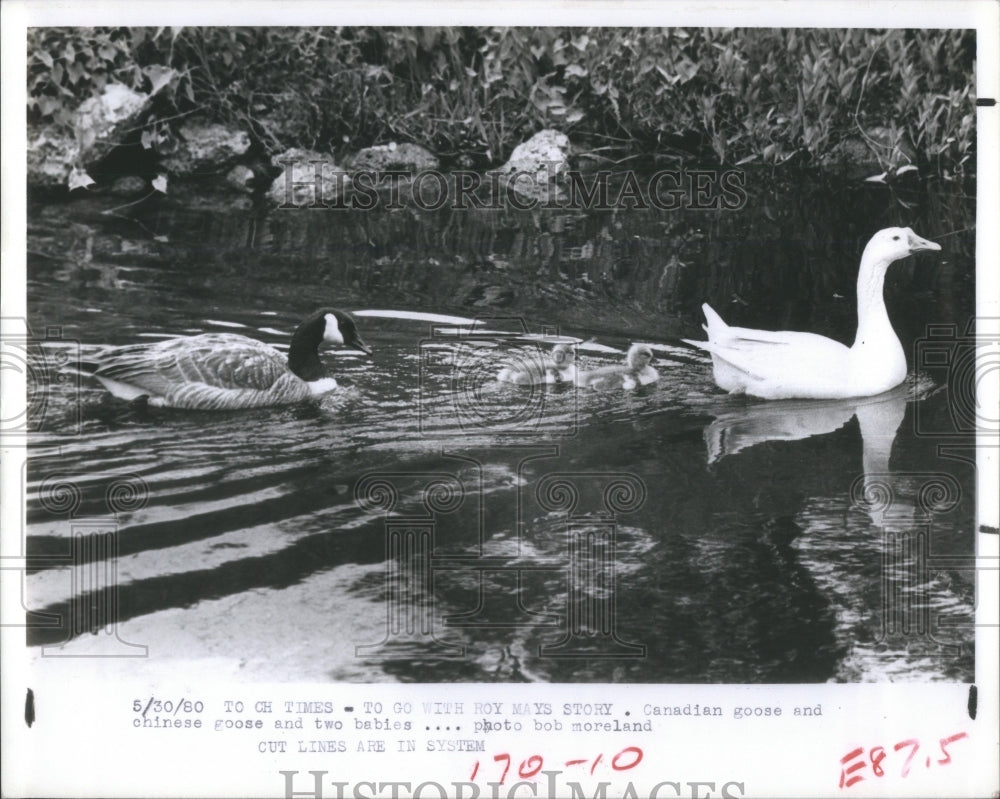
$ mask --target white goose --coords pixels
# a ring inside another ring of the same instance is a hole
[[[536,358],[519,367],[505,367],[500,370],[497,377],[498,381],[522,385],[556,384],[565,382],[572,384],[576,377],[575,352],[572,346],[567,344],[558,344],[553,349],[549,357],[542,359]]]
[[[262,342],[239,335],[214,333],[168,339],[153,343],[110,348],[101,352],[92,364],[92,374],[116,397],[131,401],[145,399],[150,406],[208,410],[221,410],[286,405],[322,395],[336,388],[337,381],[328,375],[318,357],[318,348],[322,343],[343,345],[372,353],[359,336],[353,318],[347,313],[325,307],[313,313],[300,324],[293,335],[287,357]]]
[[[849,347],[818,334],[784,331],[777,332],[729,327],[707,303],[702,306],[706,319],[707,342],[684,340],[712,354],[714,380],[719,387],[732,393],[742,393],[766,399],[804,398],[811,399],[830,399],[870,396],[882,393],[901,383],[906,378],[906,361],[902,346],[891,325],[883,299],[883,284],[887,269],[894,262],[916,252],[941,249],[939,245],[919,237],[909,228],[888,228],[875,233],[863,252],[858,278],[858,330],[853,346]]]
[[[627,352],[625,365],[602,367],[591,371],[578,373],[576,380],[577,386],[599,389],[609,389],[618,388],[631,389],[654,382],[658,379],[659,375],[650,364],[654,358],[652,350],[647,344],[633,343]]]

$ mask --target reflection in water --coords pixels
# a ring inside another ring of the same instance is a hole
[[[884,527],[887,521],[884,511],[890,506],[895,506],[891,517],[898,522],[905,514],[904,507],[913,507],[912,499],[907,499],[910,481],[907,475],[893,473],[890,468],[892,449],[906,412],[907,403],[922,401],[934,388],[928,378],[918,377],[913,381],[873,397],[815,401],[788,401],[749,403],[736,410],[721,411],[705,430],[708,464],[727,456],[732,456],[747,448],[769,441],[796,441],[832,433],[857,417],[861,440],[861,474],[851,486],[851,497],[855,504],[867,510],[876,526]]]
[[[86,203],[29,210],[31,249],[52,256],[30,258],[28,298],[32,328],[60,332],[39,346],[52,369],[105,345],[240,326],[243,334],[281,348],[310,303],[371,310],[363,320],[372,360],[328,352],[341,387],[315,405],[232,413],[135,413],[87,381],[50,380],[30,443],[27,489],[28,598],[33,612],[68,617],[100,605],[103,588],[88,582],[97,550],[71,554],[77,532],[113,521],[118,555],[117,615],[121,639],[149,645],[151,659],[214,658],[220,672],[251,679],[696,682],[971,678],[973,582],[960,566],[972,552],[974,466],[937,454],[949,416],[944,394],[888,395],[858,403],[750,404],[718,396],[705,363],[673,345],[699,328],[698,304],[706,298],[736,324],[814,330],[844,340],[854,325],[852,252],[877,228],[905,222],[931,237],[969,226],[970,208],[947,192],[929,193],[906,212],[872,187],[832,188],[807,178],[781,187],[751,175],[752,202],[740,214],[546,211],[337,214],[277,213],[256,220],[156,206],[141,221],[160,241],[121,220],[102,218],[82,261],[67,265],[67,216],[88,214]],[[902,263],[886,285],[886,306],[908,353],[928,322],[961,320],[972,311],[972,234],[942,238],[947,257],[940,264]],[[614,364],[634,339],[653,344],[660,380],[626,392],[500,384],[495,376],[515,350],[559,338],[581,341],[576,357],[585,371]],[[42,625],[28,630],[29,643],[85,653],[107,638]],[[359,485],[372,474],[393,485],[393,508],[359,501]],[[515,318],[527,331],[516,345],[470,321],[487,317]],[[606,486],[617,477],[641,487],[628,511],[605,504]],[[902,633],[898,597],[905,597],[926,631]],[[911,412],[918,401],[927,427],[917,436]],[[465,335],[436,336],[437,327],[458,324]],[[891,486],[892,505],[879,503],[881,484]],[[255,246],[246,247],[248,223],[256,226]],[[136,488],[131,502],[119,496],[125,483]],[[955,622],[943,636],[938,619]]]
[[[797,560],[829,601],[837,637],[845,646],[834,675],[835,680],[905,679],[907,661],[932,669],[959,655],[961,646],[955,632],[970,621],[971,610],[959,598],[972,595],[973,559],[954,559],[955,521],[963,514],[972,514],[970,455],[935,461],[913,458],[913,440],[906,423],[907,411],[922,402],[924,413],[939,413],[941,396],[930,379],[919,375],[910,382],[880,396],[847,401],[750,403],[719,412],[705,431],[709,463],[745,458],[753,448],[775,442],[804,442],[841,432],[856,417],[861,456],[830,497],[812,496],[797,511],[793,545]],[[800,458],[803,469],[821,470],[818,461]],[[938,564],[951,562],[956,570],[944,573]],[[896,441],[904,443],[891,464]],[[795,491],[796,479],[786,482],[789,491]],[[856,524],[861,515],[871,524]],[[856,453],[855,437],[848,438]]]
[[[709,464],[727,456],[732,456],[749,447],[768,441],[795,441],[830,433],[841,428],[856,415],[866,420],[862,427],[866,469],[870,459],[884,460],[887,467],[889,453],[904,412],[909,388],[901,387],[876,397],[839,400],[814,400],[749,403],[739,409],[720,412],[705,431]],[[865,428],[870,435],[864,435]]]
[[[863,476],[851,488],[852,499],[857,506],[866,510],[875,525],[885,530],[893,529],[906,530],[913,522],[913,516],[918,512],[934,513],[945,510],[944,503],[927,502],[928,492],[936,493],[938,489],[930,489],[924,483],[915,488],[913,474],[898,469],[894,471],[890,469],[890,456],[896,433],[905,415],[905,398],[899,397],[895,401],[859,406],[857,413],[863,445]],[[958,491],[956,480],[947,475],[942,474],[937,477],[937,482],[944,481]]]

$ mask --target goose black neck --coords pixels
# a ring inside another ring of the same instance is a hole
[[[326,377],[326,372],[318,356],[318,348],[322,340],[324,326],[321,319],[309,319],[302,323],[294,333],[288,352],[288,367],[295,375],[308,382]]]

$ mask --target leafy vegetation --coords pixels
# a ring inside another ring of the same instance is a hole
[[[974,31],[955,30],[527,28],[44,28],[29,30],[29,122],[72,127],[76,107],[112,82],[157,95],[143,136],[150,145],[188,114],[250,130],[268,151],[296,146],[329,151],[338,157],[367,145],[410,140],[435,150],[447,164],[487,165],[501,163],[515,146],[542,127],[557,127],[593,154],[610,158],[676,154],[724,164],[806,164],[843,156],[842,143],[862,143],[888,169],[913,161],[944,177],[974,174]]]

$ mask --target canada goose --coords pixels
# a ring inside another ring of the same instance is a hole
[[[129,401],[145,398],[150,406],[192,409],[218,410],[287,405],[325,394],[337,387],[336,379],[328,375],[318,356],[318,348],[322,343],[348,346],[371,353],[359,336],[353,318],[343,311],[325,307],[313,313],[300,324],[293,335],[287,357],[264,343],[241,335],[212,333],[167,339],[153,343],[109,348],[100,353],[93,364],[92,374],[115,396]]]

